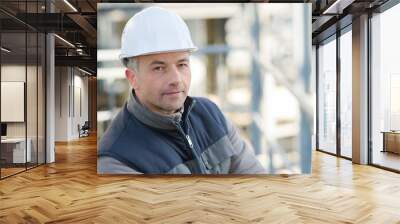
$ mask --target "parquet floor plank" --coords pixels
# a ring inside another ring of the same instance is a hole
[[[198,176],[115,176],[109,175],[99,176],[96,172],[96,136],[91,136],[77,141],[56,144],[56,163],[45,165],[0,181],[0,223],[165,223],[343,223],[400,223],[400,175],[372,167],[353,164],[351,162],[318,152],[313,153],[313,173],[309,175],[237,176],[206,177]]]

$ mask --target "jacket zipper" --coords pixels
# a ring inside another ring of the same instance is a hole
[[[191,155],[196,160],[198,167],[198,168],[202,175],[207,173],[206,171],[207,169],[203,159],[194,148],[194,146],[189,134],[190,127],[188,123],[188,116],[185,117],[186,130],[187,132],[185,133],[179,122],[176,122],[175,124],[177,128],[181,135],[183,135],[185,138],[185,142],[187,146],[188,147],[189,147]],[[192,103],[188,108],[187,114],[188,114],[196,102],[194,99]]]
[[[206,161],[205,161],[201,155],[201,154],[197,157],[200,157],[197,159],[201,160],[203,167],[205,167],[207,169],[211,169],[211,168],[210,164]],[[190,145],[192,145],[191,148],[193,148],[194,151],[193,145],[189,135],[186,135],[186,139],[187,138]],[[191,132],[190,131],[190,125],[187,121],[186,119],[187,129],[187,133]]]
[[[189,135],[186,135],[186,138],[189,144],[190,148],[193,148],[193,144],[191,140]]]
[[[176,124],[177,129],[178,129],[180,134],[184,136],[186,145],[189,149],[189,151],[193,159],[194,158],[196,160],[198,167],[199,170],[201,174],[206,174],[206,167],[201,157],[194,148],[193,143],[189,135],[184,133],[183,129],[181,128],[179,124]]]

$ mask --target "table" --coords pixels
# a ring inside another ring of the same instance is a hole
[[[384,131],[380,133],[383,133],[383,151],[381,152],[390,152],[398,154],[400,154],[400,131]]]
[[[31,162],[31,146],[32,142],[30,138],[27,138],[27,142],[26,153],[25,152],[25,138],[7,138],[5,139],[1,139],[1,153],[2,159],[6,159],[6,163],[20,163]]]

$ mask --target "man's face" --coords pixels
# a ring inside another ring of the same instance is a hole
[[[144,105],[151,111],[167,115],[174,113],[183,106],[183,104],[188,94],[191,78],[191,74],[189,60],[190,52],[173,52],[171,53],[163,53],[141,56],[137,56],[138,66],[138,71],[126,70],[126,76],[140,101]]]

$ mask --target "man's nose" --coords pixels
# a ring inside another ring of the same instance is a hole
[[[174,65],[175,66],[171,66],[170,72],[169,77],[170,75],[169,84],[170,85],[179,85],[182,81],[182,76],[183,74],[179,71],[178,67]]]

